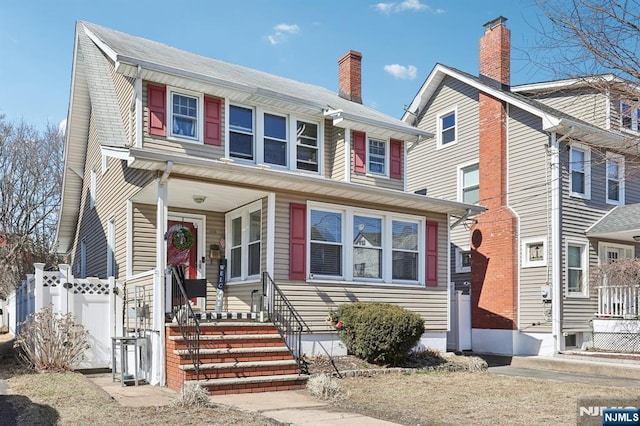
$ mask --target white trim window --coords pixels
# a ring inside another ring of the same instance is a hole
[[[377,139],[373,139],[369,138],[367,144],[367,173],[371,175],[382,176],[388,177],[389,173],[389,145],[388,141]]]
[[[566,243],[565,254],[566,252],[566,292],[567,296],[588,297],[589,293],[588,282],[589,250],[588,242],[580,240],[572,240],[568,239]]]
[[[639,120],[640,122],[640,107],[637,101],[620,101],[620,125],[623,130],[631,130],[636,132],[640,131]]]
[[[546,245],[547,241],[547,237],[533,237],[531,238],[525,238],[521,240],[522,264],[523,268],[537,267],[546,266],[547,262]]]
[[[455,273],[467,273],[471,272],[471,251],[469,246],[460,247],[456,245],[455,250]]]
[[[279,169],[286,169],[319,174],[322,169],[322,128],[320,123],[304,119],[300,117],[266,111],[260,107],[252,107],[229,104],[228,109],[228,139],[227,150],[228,156],[246,162],[257,164],[263,164]]]
[[[569,154],[569,187],[570,195],[576,197],[586,199],[590,199],[591,195],[591,151],[587,146],[580,144],[574,143],[570,145]]]
[[[254,112],[252,108],[248,108],[235,105],[229,105],[229,155],[232,157],[251,161],[255,161],[255,148],[254,137],[255,133],[254,118]]]
[[[441,112],[437,116],[437,143],[436,150],[446,146],[454,145],[457,141],[457,120],[458,116],[457,111],[457,107]]]
[[[479,165],[477,161],[465,164],[458,166],[458,200],[465,203],[472,204],[479,204],[479,184],[480,186],[479,177]]]
[[[598,243],[599,263],[600,265],[614,262],[627,259],[633,259],[634,257],[635,250],[634,246],[601,241]]]
[[[625,205],[625,169],[624,156],[608,152],[606,154],[606,200],[607,204],[620,205]]]
[[[319,128],[318,124],[300,120],[296,120],[296,168],[299,170],[318,173],[319,171]]]
[[[167,103],[169,107],[169,137],[182,140],[197,142],[202,142],[202,133],[201,129],[203,120],[202,115],[202,94],[180,90],[173,88],[168,88],[167,93],[168,98]]]
[[[226,228],[226,255],[228,260],[228,274],[230,282],[259,278],[261,270],[262,247],[262,201],[255,202],[226,214],[225,218]]]
[[[420,285],[424,284],[424,219],[419,217],[394,213],[312,202],[308,202],[308,240],[307,252],[309,279],[314,280],[353,281],[374,283]],[[351,242],[346,241],[351,237]]]

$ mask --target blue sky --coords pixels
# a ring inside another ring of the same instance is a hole
[[[0,0],[0,55],[0,112],[11,120],[24,120],[41,128],[48,122],[58,123],[65,119],[68,107],[75,24],[76,20],[84,20],[207,56],[324,87],[337,91],[337,58],[350,49],[363,52],[363,103],[392,116],[401,117],[404,105],[409,104],[435,64],[440,62],[477,75],[478,64],[478,41],[483,32],[482,24],[500,15],[508,18],[507,26],[512,30],[512,84],[542,81],[553,77],[537,69],[524,55],[539,36],[535,29],[539,12],[530,0],[331,0],[213,0],[169,2],[161,0],[26,0],[16,1]]]

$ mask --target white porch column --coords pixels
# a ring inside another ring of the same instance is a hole
[[[29,314],[37,312],[41,310],[44,306],[44,298],[43,294],[44,290],[43,283],[44,285],[44,263],[34,263],[35,273],[34,298],[34,308],[32,312],[28,312]],[[27,278],[26,284],[27,296],[27,304],[28,302],[28,291],[29,279]]]
[[[561,244],[562,246],[560,226],[560,199],[561,195],[560,188],[560,171],[559,148],[559,142],[556,138],[556,134],[554,131],[550,137],[550,150],[551,159],[550,163],[551,171],[551,236],[549,244],[551,251],[551,262],[552,276],[551,280],[552,302],[552,334],[554,338],[554,350],[556,354],[564,349],[564,339],[561,332],[562,294]]]
[[[168,192],[167,181],[164,177],[158,181],[158,189],[156,219],[156,269],[154,277],[153,308],[150,361],[151,365],[151,371],[150,384],[164,386],[166,382],[165,365],[165,324],[166,274],[166,259],[167,257],[165,236],[167,231],[168,208],[167,201]]]

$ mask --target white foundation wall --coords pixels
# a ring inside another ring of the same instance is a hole
[[[554,341],[553,336],[549,333],[524,333],[520,331],[513,330],[472,329],[472,352],[481,353],[516,356],[529,355],[550,356],[554,356]]]
[[[338,356],[343,356],[347,355],[347,351],[346,347],[342,342],[337,334],[333,333],[315,333],[302,336],[302,353],[311,356],[323,355]],[[416,349],[423,349],[427,348],[444,352],[446,351],[446,332],[440,333],[424,333],[421,337]]]

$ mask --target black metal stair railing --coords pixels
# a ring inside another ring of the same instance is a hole
[[[172,297],[172,315],[176,320],[185,343],[185,345],[195,369],[196,376],[196,380],[199,380],[200,374],[200,324],[194,313],[184,287],[184,270],[180,267],[172,266],[172,289],[171,293]]]
[[[291,352],[292,352],[301,372],[307,373],[307,366],[302,356],[302,335],[303,331],[310,331],[295,309],[267,272],[262,272],[262,279],[264,303],[263,309],[268,313],[268,318],[276,326]]]

